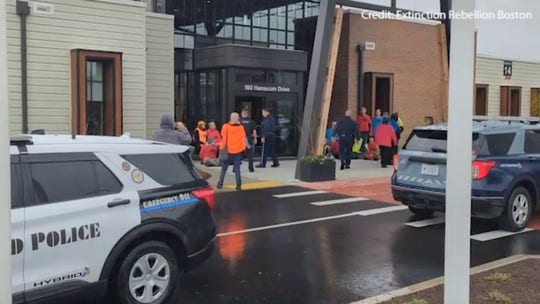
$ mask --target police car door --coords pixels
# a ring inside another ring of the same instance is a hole
[[[23,191],[20,166],[19,161],[18,150],[15,146],[10,147],[11,161],[10,167],[11,179],[11,219],[12,223],[11,230],[12,235],[11,240],[12,270],[12,293],[14,297],[14,303],[22,302],[23,298],[24,284],[24,256],[23,251],[25,250],[24,243],[24,224]]]
[[[99,280],[101,270],[110,252],[119,239],[140,222],[140,215],[137,192],[120,176],[113,173],[116,168],[110,164],[108,160],[91,153],[76,153],[32,154],[29,146],[29,155],[21,156],[22,161],[30,176],[33,191],[32,206],[27,206],[26,211],[25,262],[26,300],[38,299],[43,293],[44,288],[57,292],[65,292],[83,287]]]

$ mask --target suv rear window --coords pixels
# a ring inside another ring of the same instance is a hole
[[[409,137],[403,149],[412,151],[431,152],[436,152],[447,153],[447,131],[441,130],[414,130]],[[511,147],[516,134],[514,131],[509,133],[489,134],[485,135],[477,133],[473,133],[472,139],[473,141],[473,149],[477,155],[489,155],[493,156],[500,155],[506,155]]]
[[[138,154],[134,155],[125,155],[122,157],[140,169],[146,174],[159,183],[166,186],[189,183],[201,180],[203,179],[194,169],[192,164],[181,154]]]

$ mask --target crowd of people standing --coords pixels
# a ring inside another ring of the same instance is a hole
[[[354,151],[364,159],[380,161],[383,168],[392,165],[393,157],[398,151],[398,146],[401,135],[404,129],[404,124],[397,112],[391,114],[387,112],[384,113],[378,108],[372,118],[368,113],[366,108],[361,108],[359,115],[354,119],[350,110],[347,110],[344,117],[336,122],[332,122],[331,127],[327,130],[326,135],[327,144],[331,145],[333,153],[339,156],[341,164],[341,170],[350,169],[351,159]]]

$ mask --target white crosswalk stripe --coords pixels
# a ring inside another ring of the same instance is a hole
[[[323,194],[328,193],[328,192],[320,190],[317,190],[313,191],[306,191],[289,193],[283,194],[273,195],[273,197],[278,198],[288,198],[305,196],[312,195]]]
[[[325,206],[337,204],[349,203],[366,201],[369,199],[361,197],[360,197],[356,197],[354,198],[350,198],[331,200],[315,202],[312,202],[311,205],[320,206]]]
[[[516,232],[512,232],[500,230],[497,230],[479,234],[473,235],[470,238],[474,240],[483,242],[493,240],[510,236],[514,235],[528,232],[534,230],[529,228],[524,229],[524,230]]]
[[[437,217],[438,218],[435,218],[424,220],[406,223],[406,225],[411,227],[418,228],[426,227],[434,225],[437,225],[445,222],[445,220],[446,219]]]
[[[398,211],[405,210],[409,208],[406,206],[393,206],[391,207],[378,208],[374,209],[366,210],[358,212],[358,215],[365,216],[375,215],[380,214]]]

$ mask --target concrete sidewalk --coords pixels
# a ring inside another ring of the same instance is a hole
[[[339,193],[348,194],[343,192],[352,191],[350,195],[358,196],[358,190],[361,189],[371,188],[382,183],[389,186],[389,181],[393,171],[392,167],[385,168],[381,168],[379,162],[363,160],[353,160],[350,170],[339,170],[339,160],[336,164],[336,181],[319,183],[303,183],[295,178],[296,160],[286,160],[280,162],[281,166],[277,168],[268,167],[266,168],[256,168],[254,173],[249,172],[246,162],[243,162],[241,168],[243,189],[246,190],[273,187],[287,185],[295,185],[310,188],[331,191],[340,188]],[[199,165],[200,169],[211,174],[213,176],[208,180],[213,186],[217,185],[218,178],[222,167],[206,167]],[[234,175],[230,166],[226,176],[224,190],[229,190],[234,189],[235,185]]]

